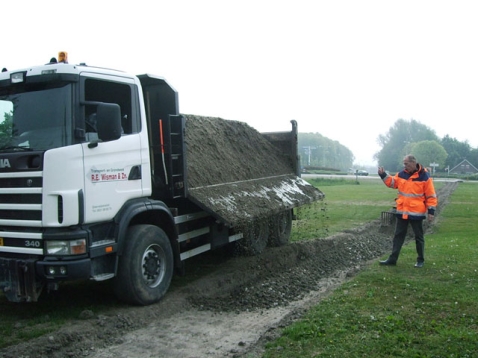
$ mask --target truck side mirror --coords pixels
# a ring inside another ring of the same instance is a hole
[[[97,119],[97,129],[98,137],[101,141],[105,142],[120,139],[122,131],[121,120],[121,110],[119,104],[109,103],[100,103],[97,108],[96,121]]]

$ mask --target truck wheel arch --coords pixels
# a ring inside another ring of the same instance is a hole
[[[134,199],[125,204],[115,217],[116,230],[115,235],[117,237],[118,247],[117,252],[120,257],[126,246],[128,228],[133,225],[146,224],[157,226],[163,230],[170,240],[173,251],[175,262],[179,261],[179,250],[178,246],[173,244],[176,240],[178,235],[174,222],[173,216],[168,206],[162,201],[146,199]]]

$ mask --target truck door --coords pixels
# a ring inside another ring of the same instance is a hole
[[[126,201],[143,195],[141,168],[145,165],[149,165],[147,156],[142,156],[139,120],[139,115],[136,110],[137,106],[135,101],[134,80],[130,79],[94,75],[90,73],[87,77],[83,75],[80,85],[80,98],[85,124],[85,134],[86,142],[82,144],[84,156],[85,186],[85,223],[108,220],[114,217]],[[98,103],[114,103],[120,105],[122,122],[122,134],[119,139],[106,142],[100,142],[96,145],[88,145],[98,140],[96,129],[95,115]]]

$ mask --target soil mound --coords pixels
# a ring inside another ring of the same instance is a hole
[[[242,122],[218,118],[189,115],[184,115],[186,122],[185,141],[187,146],[188,184],[191,188],[234,182],[294,173],[292,163],[278,151],[278,149],[256,130],[247,124]]]

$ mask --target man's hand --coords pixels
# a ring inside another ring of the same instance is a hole
[[[428,221],[431,222],[434,220],[434,215],[432,214],[428,214]]]
[[[381,174],[385,173],[385,171],[383,167],[378,167],[378,175],[383,175]]]

